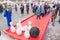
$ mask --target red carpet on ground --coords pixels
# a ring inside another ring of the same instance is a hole
[[[23,31],[22,35],[18,36],[16,33],[12,33],[10,32],[10,28],[8,28],[2,31],[5,33],[14,38],[18,40],[42,40],[43,37],[46,30],[47,29],[50,18],[50,14],[46,15],[45,16],[40,18],[40,20],[38,19],[37,21],[36,15],[33,14],[33,15],[29,17],[24,20],[21,21],[23,22],[21,22],[23,26],[26,25],[28,25],[28,21],[32,21],[32,27],[35,26],[36,26],[40,29],[40,33],[38,37],[37,38],[33,38],[31,37],[28,39],[24,38],[24,34],[23,36],[24,32]]]

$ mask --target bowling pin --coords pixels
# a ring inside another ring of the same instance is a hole
[[[16,34],[19,35],[23,34],[22,33],[22,27],[21,22],[20,20],[17,24]]]
[[[28,30],[28,26],[26,25],[22,27],[22,31],[27,31]]]
[[[24,33],[24,37],[27,38],[31,37],[30,36],[30,35],[29,31],[25,31]]]
[[[29,38],[30,36],[29,29],[28,31],[28,26],[26,25],[24,29],[25,30],[24,35],[25,38]]]
[[[16,30],[14,26],[13,27],[13,22],[10,22],[11,28],[10,26],[10,31],[14,33]]]
[[[33,23],[30,21],[28,21],[28,31],[29,29],[29,32],[32,27],[31,24]]]
[[[17,28],[21,29],[22,27],[21,20],[19,20],[18,23]]]

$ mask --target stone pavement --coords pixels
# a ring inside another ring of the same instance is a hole
[[[58,15],[55,23],[55,27],[54,27],[51,25],[52,22],[50,21],[50,22],[47,29],[45,34],[42,40],[60,40],[60,25],[58,21]],[[2,35],[0,36],[0,40],[14,40],[15,39],[7,35],[7,34],[5,34],[2,30],[4,30],[5,28],[7,28],[6,19],[4,18],[3,13],[2,14],[0,13],[0,30]],[[25,12],[23,17],[21,16],[20,10],[18,10],[18,12],[15,11],[13,8],[13,13],[12,13],[12,22],[14,22],[14,24],[18,22],[18,20],[22,20],[33,14],[31,8],[30,8],[29,14],[27,15],[26,11]],[[26,10],[26,9],[25,10]]]

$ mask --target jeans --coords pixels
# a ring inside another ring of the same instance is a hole
[[[10,26],[11,18],[10,21],[8,18],[7,20],[7,24],[9,28]]]

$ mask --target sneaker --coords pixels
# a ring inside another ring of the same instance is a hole
[[[54,22],[53,24],[52,22],[52,26],[55,26]]]

